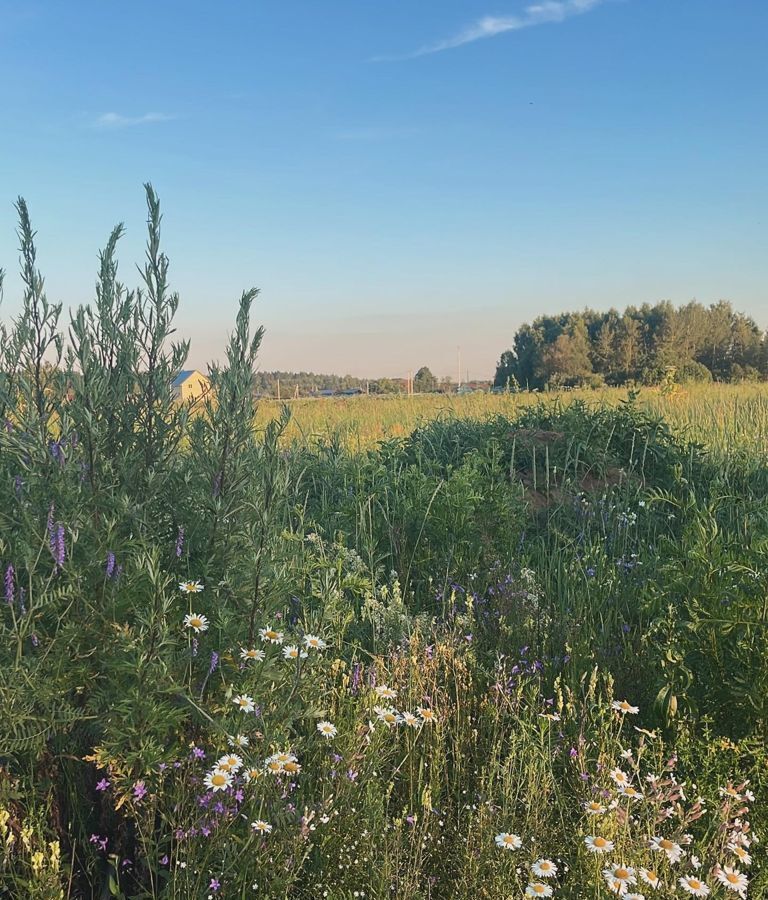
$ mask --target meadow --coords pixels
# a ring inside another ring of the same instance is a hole
[[[390,398],[254,403],[252,385],[262,334],[250,324],[255,291],[244,292],[224,362],[211,370],[212,394],[193,409],[176,404],[170,387],[190,348],[172,337],[176,308],[160,243],[160,206],[148,188],[149,238],[141,290],[129,291],[117,278],[118,228],[101,254],[95,301],[67,321],[45,295],[25,206],[19,206],[25,307],[0,340],[0,551],[4,599],[0,621],[0,896],[12,898],[368,898],[505,900],[512,898],[768,897],[765,796],[768,785],[768,389],[764,385],[541,395]]]

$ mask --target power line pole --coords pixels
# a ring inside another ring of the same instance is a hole
[[[280,401],[281,399],[280,384],[280,380],[278,377],[277,382],[277,400]]]
[[[462,382],[461,377],[461,350],[460,346],[457,346],[457,391],[461,386]]]

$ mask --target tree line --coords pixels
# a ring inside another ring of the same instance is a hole
[[[606,312],[591,310],[539,316],[531,323],[524,323],[514,336],[512,348],[503,352],[496,368],[495,386],[513,389],[538,389],[546,387],[621,385],[631,383],[657,384],[670,380],[758,381],[768,379],[768,336],[750,316],[735,311],[729,302],[722,301],[706,306],[694,300],[680,308],[665,300],[655,305],[629,306],[622,312],[612,309]]]

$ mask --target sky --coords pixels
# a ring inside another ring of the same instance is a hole
[[[222,353],[243,288],[261,288],[254,316],[267,327],[260,368],[398,377],[427,364],[436,375],[456,374],[460,348],[462,377],[489,377],[519,324],[543,313],[671,300],[675,302],[728,300],[768,328],[768,56],[768,4],[763,0],[211,0],[44,0],[0,0],[0,266],[8,270],[2,316],[19,310],[14,200],[25,196],[38,234],[38,258],[50,298],[71,307],[93,299],[97,252],[118,220],[128,228],[120,253],[122,278],[134,285],[143,250],[145,211],[142,184],[151,180],[161,198],[171,281],[181,296],[177,331],[192,341],[189,365],[201,368]]]

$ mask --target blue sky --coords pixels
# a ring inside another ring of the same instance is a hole
[[[162,199],[173,283],[182,296],[178,330],[193,340],[191,363],[199,367],[221,352],[241,289],[254,284],[263,289],[256,314],[267,328],[262,367],[398,376],[427,363],[437,374],[455,373],[457,344],[471,376],[488,376],[520,323],[542,312],[646,302],[728,299],[768,327],[768,62],[768,3],[760,0],[309,0],[170,0],[147,2],[0,0],[0,265],[9,271],[3,314],[13,314],[18,302],[13,199],[25,195],[39,233],[39,258],[51,297],[72,305],[92,298],[97,251],[117,220],[128,227],[121,254],[124,279],[141,256],[144,218],[142,182],[151,179]]]

